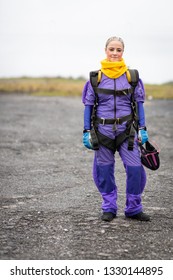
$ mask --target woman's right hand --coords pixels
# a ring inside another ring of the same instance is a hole
[[[88,132],[84,132],[83,135],[83,144],[86,148],[90,149],[94,149],[93,148],[91,141],[91,136],[90,131],[86,131]]]

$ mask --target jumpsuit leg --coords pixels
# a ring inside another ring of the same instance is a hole
[[[142,205],[141,196],[146,184],[146,174],[144,169],[141,163],[140,155],[138,147],[137,141],[134,141],[134,146],[133,151],[128,150],[128,143],[126,140],[121,146],[119,152],[120,155],[124,165],[126,173],[126,198],[125,215],[127,216],[131,216],[140,213],[142,210]]]
[[[93,166],[93,178],[98,189],[101,195],[103,200],[102,204],[102,208],[103,212],[111,212],[115,214],[116,214],[117,210],[117,203],[116,205],[117,197],[117,187],[115,181],[114,172],[115,162],[114,153],[109,149],[101,145],[100,144],[99,150],[94,152],[96,153],[95,154]]]

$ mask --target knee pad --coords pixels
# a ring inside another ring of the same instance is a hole
[[[142,193],[141,181],[142,167],[143,166],[126,166],[126,171],[127,177],[126,181],[127,185],[127,193],[130,194],[137,195]]]

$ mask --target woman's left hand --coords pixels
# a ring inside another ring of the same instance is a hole
[[[138,135],[138,139],[141,143],[142,145],[148,141],[148,132],[144,129],[139,129]]]

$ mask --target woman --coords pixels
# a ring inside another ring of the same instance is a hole
[[[107,40],[105,47],[106,58],[101,63],[101,78],[97,90],[93,87],[89,81],[85,86],[85,97],[83,100],[85,106],[84,113],[84,120],[83,143],[86,148],[93,149],[91,135],[91,131],[93,124],[96,129],[99,145],[99,149],[95,150],[93,169],[93,177],[96,185],[103,199],[102,206],[102,212],[101,220],[110,222],[117,216],[117,187],[114,176],[115,160],[115,150],[118,150],[120,156],[123,162],[126,174],[126,194],[125,217],[142,221],[149,221],[150,217],[143,212],[141,198],[146,182],[146,173],[141,163],[140,154],[138,147],[138,141],[141,141],[143,145],[148,139],[145,123],[145,115],[143,106],[145,95],[144,87],[142,81],[139,79],[134,91],[127,79],[127,67],[123,59],[124,43],[122,39],[118,37],[112,37]],[[112,146],[119,139],[118,136],[128,129],[130,131],[134,130],[135,124],[135,120],[134,113],[132,109],[132,93],[137,104],[138,113],[138,117],[136,129],[132,143],[133,145],[129,147],[130,137],[126,137],[118,147],[112,150]],[[92,117],[93,107],[96,103],[95,114],[94,123],[92,123]],[[112,145],[107,145],[108,141]]]

